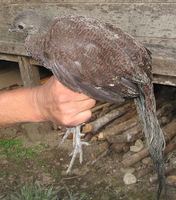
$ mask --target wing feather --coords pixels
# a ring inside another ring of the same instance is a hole
[[[57,18],[45,36],[40,44],[43,55],[41,59],[59,80],[66,86],[75,91],[84,93],[96,99],[104,101],[122,101],[126,98],[138,96],[138,89],[137,84],[144,84],[150,81],[148,74],[150,74],[148,67],[150,64],[150,57],[148,52],[141,44],[136,42],[133,38],[119,29],[109,25],[101,23],[95,20],[84,17],[70,16]]]

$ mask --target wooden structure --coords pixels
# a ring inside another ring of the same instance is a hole
[[[32,86],[39,83],[39,74],[36,66],[37,62],[28,57],[24,47],[24,37],[13,33],[8,32],[9,27],[15,15],[25,10],[32,9],[45,14],[54,16],[66,14],[79,14],[93,17],[101,20],[108,21],[118,26],[144,43],[153,53],[153,66],[154,82],[157,83],[171,85],[176,85],[176,60],[175,56],[176,52],[176,11],[176,0],[85,0],[18,0],[1,0],[0,15],[0,60],[5,60],[17,62],[19,63],[22,79],[25,86]]]

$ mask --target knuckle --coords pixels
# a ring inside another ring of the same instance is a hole
[[[58,95],[57,99],[58,97],[58,102],[61,103],[63,103],[67,101],[68,100],[68,96],[64,94],[62,94]]]
[[[91,99],[90,98],[88,106],[91,108],[95,106],[96,102],[95,100]]]
[[[92,114],[91,110],[88,110],[87,113],[87,119],[91,118]]]
[[[67,116],[63,116],[61,120],[61,122],[64,126],[68,126],[71,125],[71,119]]]

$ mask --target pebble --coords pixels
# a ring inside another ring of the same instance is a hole
[[[131,173],[131,174],[135,172],[135,168],[129,167],[131,168],[121,168],[120,171],[125,174],[127,173]]]
[[[133,152],[137,152],[141,151],[144,147],[144,145],[142,141],[143,140],[138,139],[138,141],[137,139],[134,146],[130,146],[130,151]]]
[[[135,184],[137,181],[136,177],[131,173],[126,173],[123,178],[124,183],[127,185]]]
[[[6,159],[2,160],[1,159],[1,164],[4,165],[8,164],[8,160],[4,160]]]
[[[149,157],[145,157],[147,158],[142,159],[142,163],[146,165],[148,165],[152,163],[152,159]]]

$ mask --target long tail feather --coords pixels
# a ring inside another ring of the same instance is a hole
[[[159,200],[161,195],[162,190],[164,189],[166,195],[165,174],[165,169],[164,164],[163,151],[165,147],[165,142],[164,135],[161,128],[160,127],[156,114],[156,106],[155,99],[153,91],[153,87],[152,83],[148,85],[141,85],[139,86],[139,90],[140,92],[139,97],[136,98],[135,101],[140,118],[143,125],[144,133],[147,140],[148,148],[149,146],[149,151],[155,167],[158,177],[158,185],[157,200]]]

